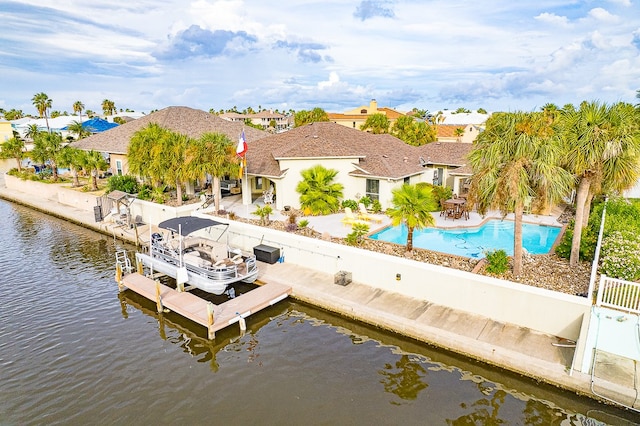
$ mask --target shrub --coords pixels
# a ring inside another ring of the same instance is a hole
[[[435,200],[438,201],[443,199],[446,200],[452,198],[453,194],[453,192],[451,188],[446,187],[437,185],[435,186],[431,185],[432,187],[432,193]]]
[[[308,226],[309,222],[308,220],[304,219],[298,223],[298,226],[301,228],[306,228]]]
[[[494,250],[485,252],[487,262],[486,271],[493,274],[501,275],[505,273],[509,268],[509,262],[508,257],[505,250],[502,249],[498,250]]]
[[[352,232],[347,235],[345,239],[346,243],[352,246],[361,245],[364,241],[364,237],[369,231],[369,226],[366,224],[354,224],[352,228]]]
[[[600,272],[608,276],[615,278],[632,281],[640,279],[640,258],[637,253],[640,253],[640,236],[633,232],[629,231],[616,231],[603,238]]]
[[[138,191],[138,193],[137,198],[143,200],[148,201],[152,199],[152,190],[149,186],[145,185]]]
[[[370,197],[368,196],[363,196],[365,197],[361,197],[358,201],[358,203],[361,203],[367,208],[371,205],[372,201]],[[356,208],[358,207],[357,205]]]
[[[273,211],[272,207],[269,205],[264,205],[266,206],[257,207],[255,211],[251,214],[253,214],[260,217],[260,221],[262,225],[268,225],[270,221],[269,216]]]
[[[353,210],[357,210],[358,208],[358,202],[355,200],[350,199],[346,199],[342,201],[341,205],[343,209],[347,207],[351,208]]]
[[[379,200],[374,200],[372,204],[371,211],[372,209],[373,213],[380,213],[382,210],[382,206]]]
[[[107,183],[106,192],[109,193],[113,191],[118,190],[130,194],[134,194],[139,192],[139,185],[136,178],[132,176],[128,175],[115,175],[108,178]]]

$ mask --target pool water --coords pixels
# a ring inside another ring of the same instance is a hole
[[[513,255],[514,237],[514,221],[494,219],[486,222],[481,227],[450,229],[426,228],[419,230],[414,230],[413,239],[413,247],[473,258],[480,258],[485,257],[485,252],[502,249],[509,255]],[[549,253],[561,231],[561,227],[523,223],[522,227],[523,239],[523,246],[529,254],[545,254]],[[389,227],[368,237],[372,239],[406,245],[407,239],[407,230],[406,225]]]

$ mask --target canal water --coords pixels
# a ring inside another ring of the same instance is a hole
[[[141,424],[334,425],[341,424],[466,425],[568,425],[635,424],[635,414],[546,386],[366,325],[288,300],[248,318],[246,332],[242,335],[236,326],[218,333],[214,341],[207,341],[205,329],[169,313],[157,315],[154,304],[128,292],[119,293],[114,280],[115,247],[125,247],[114,239],[0,199],[0,425],[59,424]]]

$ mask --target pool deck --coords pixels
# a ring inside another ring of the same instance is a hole
[[[272,265],[261,263],[260,281],[286,284],[292,288],[291,297],[382,328],[459,353],[464,355],[604,402],[602,398],[592,394],[592,376],[571,369],[573,348],[555,337],[508,324],[499,323],[490,319],[433,305],[427,301],[380,290],[355,281],[347,286],[336,285],[332,274],[289,263],[277,263]],[[7,189],[0,175],[0,197],[124,240],[134,241],[134,233],[112,224],[96,223],[92,212],[60,204],[56,200],[33,196],[14,190]],[[601,394],[627,405],[639,408],[638,393],[640,382],[628,379],[640,376],[640,363],[629,364],[627,359],[607,358],[600,367],[612,372],[607,378],[596,383]],[[311,226],[319,232],[326,232],[336,237],[347,234],[351,227],[344,227],[340,220],[343,214],[320,217],[308,217]],[[436,221],[439,226],[448,227],[481,224],[484,219],[473,212],[468,220],[444,221],[437,213]],[[239,202],[233,205],[231,197],[224,197],[223,204],[226,209],[247,218],[255,206],[244,206]],[[549,216],[527,215],[528,222],[557,226],[558,211]],[[274,212],[271,219],[282,220],[280,212]],[[380,229],[390,223],[387,217],[380,225]]]

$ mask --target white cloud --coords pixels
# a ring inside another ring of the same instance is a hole
[[[458,107],[495,109],[528,109],[551,102],[561,105],[593,98],[617,100],[633,95],[640,77],[640,6],[627,0],[610,1],[605,5],[580,2],[507,2],[492,0],[461,5],[441,0],[429,2],[390,0],[366,0],[348,3],[341,0],[290,0],[285,7],[258,0],[120,0],[68,1],[36,0],[1,2],[4,28],[0,36],[0,72],[3,76],[0,105],[35,113],[30,101],[33,94],[44,90],[54,101],[54,109],[70,110],[73,101],[80,99],[90,108],[99,111],[101,99],[110,98],[120,107],[146,111],[180,103],[202,109],[258,107],[297,109],[321,107],[338,113],[377,98],[379,105],[408,109],[416,107],[432,110]]]

